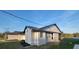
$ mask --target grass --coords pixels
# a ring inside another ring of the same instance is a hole
[[[35,49],[73,49],[74,45],[75,44],[79,44],[79,39],[77,40],[78,39],[66,38],[64,39],[58,44],[57,45],[52,43],[50,45],[49,43],[45,45],[35,46],[30,47],[30,48]]]
[[[79,39],[67,38],[65,38],[62,42],[61,40],[60,47],[60,48],[65,49],[72,49],[73,48],[75,44],[79,44]]]
[[[0,49],[18,49],[22,46],[21,45],[19,41],[8,41],[6,42],[0,42]]]
[[[27,49],[73,49],[74,45],[75,44],[79,44],[79,39],[77,40],[78,39],[66,38],[64,39],[58,44],[49,43],[44,45],[36,46],[23,47],[22,46],[20,43],[20,41],[10,41],[0,42],[0,49],[24,49],[22,48]]]

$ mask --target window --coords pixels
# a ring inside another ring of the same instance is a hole
[[[53,33],[52,35],[52,41],[53,39]]]
[[[43,32],[40,32],[40,37],[43,37]]]

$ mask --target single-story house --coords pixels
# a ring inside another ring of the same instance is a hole
[[[7,36],[7,40],[25,40],[25,36],[24,32],[18,32],[20,31],[16,32],[11,32],[5,33]]]
[[[25,42],[31,45],[40,45],[45,44],[49,42],[60,42],[60,39],[61,31],[56,24],[52,24],[41,28],[38,28],[30,26],[26,26],[24,30],[25,34]]]

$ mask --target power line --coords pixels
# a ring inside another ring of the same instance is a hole
[[[34,22],[24,18],[18,16],[6,11],[2,10],[0,10],[2,12],[15,17],[27,22],[29,22],[35,24],[41,25],[41,24]]]

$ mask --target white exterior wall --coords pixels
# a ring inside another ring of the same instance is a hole
[[[25,42],[28,43],[32,45],[39,45],[46,44],[47,43],[46,34],[47,33],[43,33],[43,35],[44,36],[40,37],[40,32],[31,32],[33,31],[29,28],[27,29],[26,30],[25,35],[26,37]]]
[[[47,42],[46,37],[46,33],[43,33],[43,35],[44,36],[40,37],[40,32],[33,32],[33,45],[40,45],[48,43]]]
[[[51,34],[47,34],[48,36],[47,35],[48,38],[48,42],[59,42],[60,41],[59,38],[59,33],[55,33]]]
[[[57,27],[56,26],[52,26],[48,28],[45,28],[44,30],[52,32],[56,32],[61,33]]]
[[[53,42],[53,37],[52,39],[53,35],[51,34],[47,34],[48,43],[49,42]]]
[[[39,32],[32,32],[32,33],[33,45],[38,45],[38,44]]]
[[[46,37],[50,34],[45,34],[47,33],[43,32],[43,36],[41,38],[40,36],[40,32],[32,32],[32,29],[28,28],[26,29],[25,34],[25,39],[26,37],[25,42],[30,44],[33,45],[39,45],[46,44],[48,42],[59,42],[60,41],[59,38],[59,34],[60,32],[56,26],[52,26],[54,27],[47,28],[43,30],[54,32],[59,32],[57,33],[52,33],[54,34],[49,36],[51,37]],[[53,40],[52,38],[53,35]]]
[[[38,38],[38,42],[39,44],[38,45],[46,44],[47,42],[46,33],[43,33],[43,36]]]
[[[60,42],[59,38],[59,34],[57,33],[53,33],[53,42]]]
[[[52,32],[56,32],[58,33],[54,33],[52,34],[54,35],[48,34],[47,33],[48,42],[59,42],[60,41],[59,38],[59,33],[61,33],[57,27],[55,26],[51,26],[51,27],[43,29],[44,30]],[[53,36],[53,40],[52,37],[52,36]],[[51,37],[48,37],[49,36]]]
[[[7,35],[8,39],[6,40],[16,40],[14,39],[19,40],[25,40],[25,35],[19,35],[21,34],[17,35]]]
[[[28,28],[25,30],[25,42],[32,45],[33,44],[32,39],[32,29]]]

